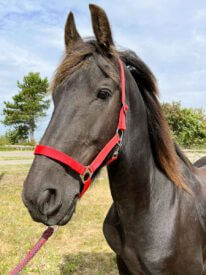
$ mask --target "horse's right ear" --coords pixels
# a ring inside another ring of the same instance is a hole
[[[93,30],[96,38],[99,44],[109,51],[110,47],[114,45],[113,41],[112,34],[110,26],[109,21],[106,14],[104,10],[98,6],[93,4],[90,4],[89,6],[91,14]]]
[[[65,45],[67,52],[71,52],[76,42],[82,40],[82,39],[79,34],[76,28],[76,27],[73,14],[74,13],[70,12],[67,18],[67,20],[65,26],[65,31],[64,35]]]

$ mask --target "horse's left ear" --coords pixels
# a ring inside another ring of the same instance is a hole
[[[79,34],[76,28],[76,23],[75,25],[74,17],[72,12],[70,12],[67,18],[67,20],[65,26],[65,32],[64,37],[66,50],[69,52],[71,52],[76,42],[82,40],[82,39]]]
[[[105,49],[109,50],[111,46],[115,45],[114,44],[113,41],[112,34],[110,26],[109,21],[105,12],[103,9],[96,5],[90,4],[89,6],[91,14],[92,20],[93,30],[96,38],[100,45],[104,47]]]

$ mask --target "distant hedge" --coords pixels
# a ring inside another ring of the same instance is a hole
[[[180,102],[174,102],[172,103],[163,103],[162,106],[163,110],[168,121],[170,127],[172,131],[173,136],[177,143],[187,148],[191,147],[200,146],[206,146],[206,115],[204,110],[200,109],[186,108],[182,107]]]
[[[22,149],[24,145],[26,147],[30,148],[29,147],[33,148],[35,145],[35,141],[33,140],[32,142],[28,142],[26,141],[20,142],[13,144],[9,138],[8,136],[8,132],[5,134],[0,136],[0,148],[1,152],[3,150],[11,150],[11,148],[17,148],[18,151],[18,147],[22,146]]]

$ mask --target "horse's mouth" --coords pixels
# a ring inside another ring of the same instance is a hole
[[[62,226],[67,224],[70,220],[75,212],[77,202],[78,198],[78,196],[76,196],[73,200],[71,205],[68,210],[66,215],[57,223],[57,225]]]
[[[77,202],[79,196],[75,196],[65,215],[59,220],[55,221],[55,215],[54,217],[50,216],[43,215],[43,216],[36,213],[36,211],[32,211],[33,209],[34,208],[28,207],[28,205],[24,200],[24,203],[28,210],[31,216],[34,221],[42,223],[46,225],[47,226],[52,226],[57,225],[62,226],[68,223],[72,217],[75,211]]]

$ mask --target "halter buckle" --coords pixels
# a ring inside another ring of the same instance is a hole
[[[85,183],[88,179],[91,179],[93,173],[90,171],[89,166],[86,166],[86,169],[83,175],[80,175],[81,180],[84,185]]]
[[[125,103],[124,102],[123,107],[125,114],[127,112],[129,108],[127,104]]]

